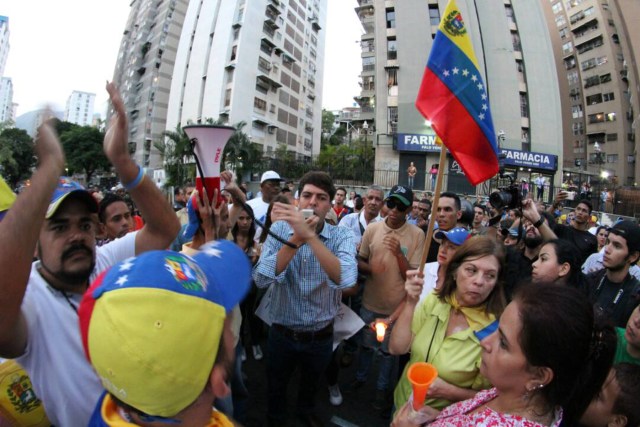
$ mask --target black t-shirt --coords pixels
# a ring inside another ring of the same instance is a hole
[[[640,281],[628,273],[624,280],[620,283],[611,282],[606,276],[607,269],[604,269],[587,275],[585,281],[587,294],[590,300],[594,305],[594,309],[600,310],[618,327],[625,328],[628,321],[633,311],[640,301]]]
[[[436,238],[432,238],[432,239],[429,250],[426,260],[427,263],[437,261],[437,258],[440,244],[434,239]],[[435,230],[434,233],[435,235]]]
[[[578,267],[582,266],[588,256],[596,252],[597,252],[598,246],[596,237],[588,231],[579,230],[573,227],[560,224],[556,226],[553,230],[558,238],[561,239],[566,240],[574,244],[578,250]]]

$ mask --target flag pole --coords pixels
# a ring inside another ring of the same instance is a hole
[[[436,184],[434,191],[434,196],[432,203],[431,218],[429,222],[421,261],[419,265],[419,272],[423,273],[426,261],[431,245],[437,213],[437,209],[439,202],[444,172],[447,149],[438,136],[435,141],[441,146],[438,171],[437,175]]]

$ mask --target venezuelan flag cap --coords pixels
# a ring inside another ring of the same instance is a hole
[[[59,180],[46,213],[46,218],[48,219],[52,217],[67,198],[74,197],[79,199],[86,203],[92,213],[98,213],[98,203],[82,185],[68,177],[60,176]]]
[[[172,417],[195,401],[204,389],[216,359],[227,313],[243,299],[249,289],[251,281],[251,265],[244,252],[232,242],[220,240],[205,244],[194,257],[171,251],[151,251],[117,264],[99,276],[85,294],[78,310],[82,340],[86,356],[94,367],[106,390],[123,402],[151,416]]]

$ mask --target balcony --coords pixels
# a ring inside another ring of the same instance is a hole
[[[312,29],[316,32],[320,30],[321,28],[319,24],[319,20],[317,16],[313,16],[308,19],[312,26]]]

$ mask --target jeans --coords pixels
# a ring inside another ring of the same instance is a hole
[[[383,342],[379,343],[376,338],[376,334],[368,325],[376,319],[388,317],[386,315],[369,311],[363,306],[360,311],[360,316],[365,323],[365,327],[360,331],[361,341],[361,345],[358,360],[358,368],[356,374],[356,380],[366,382],[372,364],[375,351],[379,350],[381,357],[378,376],[375,389],[385,391],[389,388],[390,380],[394,366],[397,362],[398,358],[392,355],[388,352],[388,344],[393,324],[387,328]]]
[[[269,421],[274,425],[284,425],[286,418],[287,398],[287,386],[296,367],[300,366],[300,382],[297,397],[297,414],[302,415],[313,414],[315,407],[315,398],[318,387],[318,382],[327,368],[333,353],[333,337],[330,335],[324,338],[307,341],[297,341],[289,337],[272,327],[269,331],[267,346],[268,410]]]
[[[414,183],[414,176],[408,176],[408,187],[411,189],[413,189]]]

